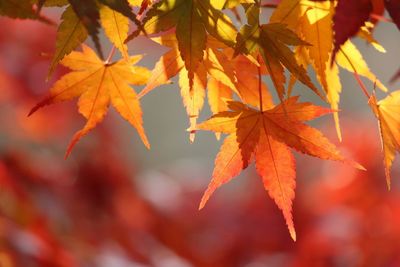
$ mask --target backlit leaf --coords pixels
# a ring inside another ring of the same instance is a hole
[[[288,147],[293,148],[300,152],[324,159],[334,160],[348,163],[358,168],[363,169],[360,165],[343,157],[333,144],[328,141],[319,131],[302,123],[331,112],[331,110],[315,106],[309,103],[297,103],[298,98],[294,97],[272,108],[262,112],[248,107],[239,102],[228,102],[232,111],[225,111],[213,116],[208,120],[198,125],[197,129],[228,133],[229,135],[225,140],[217,156],[211,181],[201,200],[199,208],[202,209],[215,190],[223,184],[229,182],[252,162],[256,161],[256,168],[263,181],[265,188],[282,211],[289,229],[292,239],[297,240],[292,217],[292,202],[294,198],[295,178],[295,172],[294,159]]]
[[[71,6],[69,6],[63,13],[61,18],[62,22],[61,22],[57,31],[56,48],[52,61],[50,65],[48,76],[50,76],[54,71],[60,60],[61,60],[68,54],[76,48],[83,42],[86,40],[88,34],[86,29],[80,19],[76,15]]]
[[[39,103],[31,110],[30,115],[38,109],[46,105],[79,97],[78,105],[79,111],[87,120],[84,128],[75,134],[67,150],[66,156],[68,156],[76,142],[94,128],[102,121],[108,110],[110,104],[118,111],[120,115],[136,128],[144,144],[148,147],[150,146],[144,131],[142,124],[142,113],[139,101],[136,94],[129,84],[140,85],[146,83],[150,72],[145,68],[133,65],[141,59],[141,56],[136,56],[130,57],[129,61],[122,60],[114,63],[104,63],[88,46],[83,46],[83,52],[73,52],[64,58],[60,63],[73,70],[58,80],[50,90],[50,95],[45,99]]]
[[[106,6],[102,6],[100,10],[100,17],[101,23],[107,36],[110,40],[119,50],[125,59],[129,58],[128,52],[128,48],[124,41],[125,41],[128,35],[129,27],[129,22],[127,17],[116,11]]]
[[[396,153],[400,152],[400,118],[398,115],[400,111],[400,91],[395,91],[381,101],[377,101],[376,96],[373,94],[369,100],[369,104],[378,120],[381,138],[382,146],[384,157],[385,174],[388,188],[390,189],[391,183],[391,177],[390,173],[391,167],[395,157]]]

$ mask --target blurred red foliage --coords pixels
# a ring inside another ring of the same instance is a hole
[[[48,87],[43,81],[47,71],[48,59],[41,56],[41,52],[52,51],[55,29],[39,23],[1,19],[0,46],[0,266],[160,266],[164,267],[197,266],[244,266],[248,267],[271,266],[400,266],[400,195],[398,183],[394,185],[391,192],[387,191],[384,181],[376,128],[359,120],[345,125],[343,148],[367,168],[368,172],[361,172],[342,164],[299,158],[298,186],[294,216],[299,238],[296,244],[290,240],[281,214],[263,190],[255,176],[242,188],[246,192],[229,202],[217,196],[204,211],[198,212],[197,206],[201,192],[183,184],[179,184],[174,196],[164,203],[153,200],[142,191],[135,173],[134,167],[124,161],[114,148],[110,125],[105,124],[97,134],[98,143],[90,143],[74,157],[65,162],[62,158],[63,146],[54,144],[67,140],[64,131],[70,131],[77,118],[67,105],[58,105],[26,119],[27,112]],[[166,173],[164,179],[174,179]]]

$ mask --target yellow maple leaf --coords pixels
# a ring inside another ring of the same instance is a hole
[[[129,26],[129,19],[125,16],[118,12],[104,5],[102,5],[100,9],[100,20],[106,34],[109,39],[121,53],[125,59],[129,58],[127,45],[124,42],[128,36]]]
[[[400,114],[400,90],[392,92],[388,97],[378,102],[374,93],[369,100],[369,104],[371,108],[378,120],[380,131],[383,152],[384,156],[385,174],[388,188],[390,189],[391,178],[390,171],[393,162],[395,157],[395,153],[400,151],[400,117],[397,115]]]
[[[332,20],[334,13],[334,6],[333,2],[327,1],[320,2],[304,0],[283,0],[272,15],[270,21],[284,23],[291,29],[299,34],[307,42],[312,46],[305,46],[304,49],[295,49],[297,61],[305,67],[309,64],[314,68],[319,82],[323,88],[326,94],[326,99],[334,110],[339,110],[340,94],[342,90],[339,74],[338,65],[347,70],[356,74],[366,77],[377,84],[380,89],[387,92],[387,89],[376,77],[369,69],[361,54],[357,48],[349,41],[342,45],[332,65],[331,63],[333,43]],[[339,113],[333,113],[338,137],[341,141],[341,133],[339,121]],[[292,77],[289,89],[294,85],[294,79]]]
[[[64,12],[61,17],[61,22],[58,28],[57,32],[55,53],[54,53],[52,61],[50,65],[48,76],[49,77],[54,71],[59,62],[68,54],[81,44],[88,37],[88,33],[85,27],[80,18],[76,15],[71,6],[68,6]]]
[[[338,65],[347,70],[354,73],[354,72],[369,79],[371,82],[376,83],[377,87],[383,91],[387,92],[388,90],[385,85],[381,82],[377,78],[370,70],[362,55],[355,45],[351,41],[347,41],[346,43],[342,45],[335,59]]]

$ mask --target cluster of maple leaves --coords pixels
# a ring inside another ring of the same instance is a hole
[[[276,4],[268,23],[263,23],[262,9],[272,6],[267,1],[245,0],[164,0],[157,1],[121,0],[117,1],[101,0],[36,0],[5,0],[0,3],[0,14],[16,18],[37,19],[46,23],[54,23],[40,13],[42,7],[64,7],[56,38],[56,47],[49,70],[49,77],[59,63],[72,70],[59,79],[50,90],[49,96],[35,106],[29,114],[46,105],[77,98],[79,111],[87,120],[85,126],[75,134],[67,150],[67,156],[78,140],[97,126],[104,118],[110,104],[137,130],[146,147],[150,147],[143,126],[140,98],[159,86],[170,82],[173,77],[179,75],[179,85],[190,122],[190,140],[194,141],[196,130],[211,130],[219,137],[221,133],[227,134],[216,159],[212,179],[200,204],[201,209],[215,189],[233,178],[254,161],[265,188],[282,211],[292,238],[296,239],[292,215],[292,204],[295,194],[295,163],[291,149],[316,157],[344,162],[364,170],[361,165],[341,155],[337,148],[318,130],[304,123],[329,113],[333,113],[339,140],[341,136],[338,113],[341,88],[339,67],[353,72],[379,122],[383,146],[386,178],[390,187],[390,170],[396,151],[400,151],[400,91],[395,91],[381,101],[369,93],[359,76],[364,76],[385,92],[389,91],[369,69],[360,52],[349,39],[356,34],[370,43],[380,52],[386,51],[371,34],[375,23],[383,19],[384,5],[398,27],[400,23],[400,1],[364,0],[319,1],[299,0],[283,0]],[[139,34],[171,49],[157,61],[152,71],[136,65],[142,56],[130,56],[126,42],[134,41]],[[297,80],[301,82],[330,105],[330,109],[299,101],[299,97],[290,95]],[[105,34],[114,46],[108,57],[104,58],[99,37],[99,28],[104,28]],[[204,105],[207,91],[208,103],[214,116],[198,125],[197,118]],[[322,90],[313,84],[306,70],[309,65],[314,69]],[[89,35],[94,41],[95,51],[83,44]],[[110,61],[116,49],[121,52],[121,59],[115,62]],[[274,86],[273,90],[264,83],[263,76],[268,76]],[[146,85],[138,95],[130,85]],[[271,91],[275,91],[279,99],[278,105],[272,101]],[[241,25],[239,30],[231,19],[235,15]],[[82,51],[74,51],[82,43]],[[245,18],[240,15],[240,10],[244,10]],[[285,71],[290,73],[289,83]]]

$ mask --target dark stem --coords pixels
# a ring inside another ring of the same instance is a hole
[[[277,8],[278,5],[276,4],[269,3],[271,4],[267,3],[266,4],[262,4],[261,7],[266,8]]]

